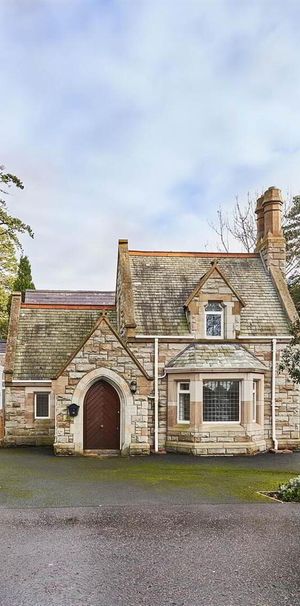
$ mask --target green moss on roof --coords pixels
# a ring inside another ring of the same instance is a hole
[[[167,368],[187,368],[197,370],[212,370],[216,369],[223,370],[243,370],[247,369],[256,370],[261,372],[266,370],[266,366],[263,363],[244,347],[236,344],[201,344],[197,343],[190,345],[182,352],[169,362]]]
[[[202,276],[207,272],[215,258],[211,257],[159,256],[135,255],[131,253],[129,258],[131,267],[137,334],[179,335],[190,334],[185,314],[184,303],[193,291]],[[218,266],[245,302],[245,306],[241,312],[241,335],[259,335],[263,336],[289,334],[289,321],[271,277],[266,271],[260,258],[221,257]]]
[[[92,330],[101,314],[101,310],[73,310],[51,309],[21,309],[14,367],[13,378],[18,380],[35,379],[50,379],[56,376],[60,370]],[[107,317],[114,326],[116,325],[116,311],[106,311]]]

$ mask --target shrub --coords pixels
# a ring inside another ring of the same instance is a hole
[[[278,496],[281,500],[286,501],[300,502],[300,476],[291,479],[285,484],[280,485],[278,492]]]

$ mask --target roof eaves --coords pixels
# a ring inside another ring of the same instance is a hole
[[[171,257],[191,257],[214,258],[259,258],[259,253],[239,253],[205,252],[199,252],[177,251],[152,251],[132,250],[128,250],[128,254],[134,256],[153,256],[164,257],[162,256]]]
[[[259,367],[255,368],[250,366],[241,368],[240,367],[232,368],[233,367],[227,368],[206,367],[196,366],[191,366],[187,367],[183,366],[171,367],[166,368],[166,373],[181,373],[190,372],[199,373],[199,372],[208,374],[212,373],[217,374],[226,373],[244,373],[251,372],[253,373],[258,372],[263,373],[267,372],[267,368],[263,368]]]

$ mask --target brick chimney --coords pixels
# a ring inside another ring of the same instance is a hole
[[[281,190],[274,187],[269,187],[261,197],[257,201],[256,211],[257,219],[257,237],[256,252],[260,252],[266,266],[269,270],[274,267],[280,268],[283,274],[285,270],[286,254],[286,242],[283,234],[281,222],[282,218],[282,208],[283,204]]]

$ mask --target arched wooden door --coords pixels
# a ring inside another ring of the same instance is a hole
[[[84,450],[119,449],[120,447],[120,399],[115,389],[106,381],[100,380],[91,386],[86,395],[84,401]]]

